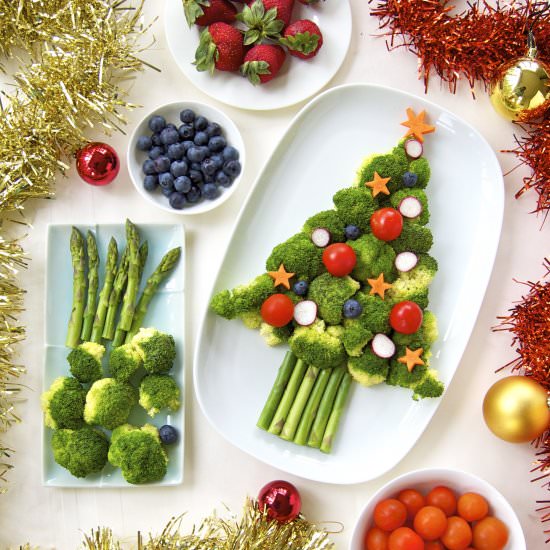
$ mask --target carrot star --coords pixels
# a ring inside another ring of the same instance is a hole
[[[407,112],[408,120],[400,124],[409,128],[409,129],[405,135],[405,137],[412,135],[421,142],[424,142],[423,134],[431,133],[435,131],[435,127],[425,123],[424,120],[426,113],[423,109],[417,116],[411,108],[407,108]]]
[[[371,287],[370,294],[378,294],[384,300],[385,291],[392,287],[392,284],[384,282],[384,275],[385,274],[381,273],[377,279],[366,279]]]
[[[283,263],[279,267],[278,271],[268,272],[269,276],[274,279],[274,287],[281,285],[290,290],[290,285],[289,280],[296,274],[287,272]]]
[[[365,183],[366,186],[372,188],[372,196],[375,197],[380,193],[385,193],[383,194],[389,195],[391,191],[388,190],[387,185],[391,178],[383,178],[375,171],[373,180]]]
[[[419,348],[415,350],[411,350],[406,346],[406,354],[403,356],[398,358],[398,362],[400,362],[406,365],[409,372],[413,372],[412,371],[416,365],[424,365],[424,361],[419,357],[423,352],[423,348]]]

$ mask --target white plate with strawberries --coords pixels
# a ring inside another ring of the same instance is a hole
[[[260,74],[267,64],[269,70],[276,59],[282,57],[281,50],[285,53],[283,62],[275,77],[265,83],[263,74],[258,75],[261,82],[255,85],[238,70],[232,71],[215,69],[212,74],[207,68],[209,63],[200,64],[202,71],[198,71],[194,62],[202,29],[209,28],[195,24],[190,27],[187,23],[183,0],[167,0],[165,14],[166,35],[169,48],[177,64],[190,81],[202,91],[217,100],[235,107],[253,110],[270,110],[286,107],[303,101],[327,85],[343,63],[350,44],[352,24],[349,0],[326,0],[306,5],[297,0],[276,0],[282,4],[287,3],[291,11],[290,26],[297,21],[309,20],[319,27],[322,37],[322,45],[311,59],[303,59],[298,56],[289,54],[289,49],[286,45],[277,47],[279,55],[269,55],[277,43],[269,37],[263,41],[262,47],[254,49],[253,53],[248,45],[243,48],[241,57],[233,52],[228,66],[240,66],[247,61],[256,61],[251,65],[260,65]],[[216,66],[224,61],[223,53],[229,45],[219,44],[220,22],[216,22],[212,32],[214,45],[218,47]],[[245,3],[225,0],[212,0],[211,4],[222,2],[240,12],[247,7]],[[246,31],[251,26],[241,22],[231,22],[232,26]],[[261,0],[269,7],[274,0]],[[222,28],[228,24],[230,17],[221,23]],[[232,50],[243,46],[229,44]],[[280,32],[285,35],[286,26]],[[199,22],[205,22],[204,18],[199,18]],[[190,16],[200,15],[200,11]],[[220,4],[220,11],[225,7]]]

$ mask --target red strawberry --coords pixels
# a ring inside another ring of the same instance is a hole
[[[241,32],[227,23],[219,22],[211,25],[201,32],[199,45],[196,51],[194,64],[199,71],[207,71],[213,72],[214,68],[223,71],[237,71],[243,62],[244,54],[243,36]]]
[[[230,23],[234,22],[237,11],[236,7],[228,0],[183,0],[184,12],[189,26],[196,24],[202,26],[207,26],[216,22],[223,22]]]
[[[273,8],[277,9],[277,19],[283,21],[285,28],[290,22],[294,5],[294,0],[245,0],[250,7],[254,2],[261,2],[266,10],[267,11]]]
[[[309,59],[313,57],[317,54],[323,43],[323,36],[318,26],[312,20],[297,20],[287,27],[284,33],[284,37],[280,39],[280,43],[287,47],[290,54],[302,59]]]
[[[262,44],[252,47],[246,54],[244,60],[245,61],[241,68],[241,73],[249,79],[252,84],[256,85],[260,83],[265,83],[273,79],[277,75],[281,68],[286,57],[286,53],[282,47],[274,45]]]

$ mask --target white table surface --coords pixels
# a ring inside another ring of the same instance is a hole
[[[362,485],[336,486],[299,479],[267,466],[228,444],[208,423],[199,409],[192,390],[191,364],[199,320],[237,213],[261,168],[301,105],[268,113],[247,112],[219,104],[195,89],[177,69],[166,47],[163,28],[163,2],[149,0],[145,8],[146,18],[160,17],[153,27],[156,43],[143,57],[163,71],[159,74],[149,69],[136,79],[130,98],[149,110],[162,103],[179,100],[200,100],[219,106],[233,119],[242,132],[247,151],[247,166],[241,186],[227,204],[206,215],[184,218],[154,209],[136,193],[129,179],[124,159],[128,137],[119,135],[107,139],[119,152],[123,165],[116,183],[99,189],[82,183],[72,167],[67,179],[58,178],[56,201],[27,204],[26,212],[33,226],[24,244],[32,259],[29,270],[21,274],[21,283],[27,291],[26,312],[21,318],[28,329],[27,341],[21,348],[21,360],[28,368],[28,400],[19,407],[24,422],[9,432],[6,441],[16,449],[9,493],[0,497],[0,548],[27,542],[47,548],[76,548],[83,532],[99,525],[111,526],[117,536],[131,540],[135,532],[159,531],[171,517],[187,511],[183,524],[186,528],[225,505],[238,514],[247,494],[255,497],[260,487],[272,479],[283,478],[295,483],[303,496],[303,512],[314,522],[342,522],[345,530],[332,536],[338,550],[347,548],[357,516],[371,493],[398,474],[422,467],[453,467],[473,472],[495,485],[510,500],[523,525],[529,550],[544,549],[543,529],[534,510],[536,500],[547,498],[547,491],[529,480],[534,451],[529,445],[513,445],[500,441],[489,432],[482,419],[481,404],[488,387],[500,377],[493,372],[514,357],[510,334],[492,334],[490,328],[526,290],[511,279],[536,280],[543,274],[542,261],[547,252],[550,223],[541,228],[542,219],[528,213],[535,207],[535,194],[529,193],[518,201],[513,198],[526,172],[521,168],[505,178],[506,201],[503,231],[494,271],[475,329],[457,373],[430,425],[407,457],[387,475]],[[182,486],[170,488],[131,488],[123,490],[61,490],[41,487],[40,433],[42,420],[39,405],[43,351],[43,315],[46,224],[51,223],[117,222],[128,216],[136,222],[184,222],[187,230],[187,362],[185,480]],[[403,49],[388,54],[384,39],[376,38],[377,24],[364,0],[352,0],[353,34],[348,58],[329,86],[353,82],[381,83],[423,96],[424,86],[416,77],[417,58]],[[454,96],[434,77],[427,97],[462,117],[479,130],[496,152],[513,147],[513,126],[496,115],[484,91],[478,88],[474,102],[465,82]],[[497,153],[504,173],[516,163],[512,155]],[[128,133],[143,114],[141,109],[129,115]]]

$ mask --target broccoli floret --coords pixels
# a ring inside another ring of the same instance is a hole
[[[76,430],[68,429],[62,429],[54,432],[51,443],[54,459],[57,463],[68,470],[75,477],[82,478],[94,473],[101,471],[107,462],[109,443],[105,434],[95,429],[88,427],[84,427]]]
[[[260,328],[262,324],[263,320],[259,311],[249,311],[251,312],[246,312],[239,315],[239,317],[247,328],[254,330],[256,330]]]
[[[260,332],[261,335],[269,346],[276,346],[288,342],[289,337],[292,333],[292,329],[291,325],[286,325],[282,327],[275,327],[270,325],[266,323],[261,323]]]
[[[344,232],[345,230],[345,224],[335,210],[325,210],[327,211],[322,211],[309,218],[304,224],[303,231],[310,237],[313,230],[319,228],[325,228],[331,233],[331,242],[341,242],[345,240]]]
[[[348,369],[353,379],[362,385],[367,387],[381,383],[385,381],[388,374],[389,366],[388,360],[378,357],[368,348],[360,357],[351,357],[348,362]]]
[[[86,397],[86,403],[84,409],[84,419],[88,425],[100,425],[110,430],[126,422],[132,408],[137,402],[137,390],[128,383],[118,381],[113,378],[105,378],[95,382],[91,387]]]
[[[350,187],[339,190],[333,197],[333,201],[337,209],[338,216],[340,217],[344,225],[355,225],[363,232],[370,231],[370,220],[371,216],[378,207],[378,206],[369,189],[365,187]]]
[[[84,424],[83,417],[86,395],[86,391],[82,386],[77,379],[70,377],[59,377],[54,380],[49,389],[42,394],[41,399],[41,405],[45,415],[45,426],[56,430],[65,428],[74,429],[80,428]]]
[[[162,409],[167,408],[174,412],[180,408],[180,390],[175,380],[168,375],[153,374],[145,376],[140,383],[139,392],[139,403],[147,412],[149,416],[154,417]]]
[[[349,276],[343,277],[336,277],[328,273],[324,273],[313,280],[309,286],[308,295],[308,299],[312,300],[318,305],[318,314],[327,324],[338,325],[342,320],[342,314],[344,302],[349,298],[355,294],[360,287],[360,284]]]
[[[125,424],[113,430],[108,456],[109,462],[116,467],[120,467],[125,480],[133,484],[139,484],[160,481],[165,475],[167,470],[168,458],[161,444],[157,429],[149,423],[140,428]]]
[[[295,273],[297,279],[310,281],[323,271],[324,267],[322,263],[322,249],[314,245],[308,235],[302,232],[293,236],[283,243],[276,246],[273,250],[266,263],[266,269],[269,271],[276,271],[282,263],[286,270]]]
[[[141,356],[143,361],[143,366],[148,373],[163,373],[167,372],[172,368],[176,355],[175,342],[173,336],[159,331],[154,328],[141,328],[139,332],[132,338],[131,342],[135,347]]]
[[[396,275],[394,263],[396,254],[390,245],[376,238],[371,232],[363,235],[355,240],[350,240],[346,243],[356,252],[357,262],[355,267],[351,274],[355,278],[363,282],[370,278],[376,278],[383,272],[385,281],[393,281]]]
[[[421,158],[414,160],[409,164],[408,171],[412,172],[416,174],[418,179],[417,178],[416,188],[425,188],[430,180],[431,171],[430,166],[427,160],[423,156]]]
[[[392,153],[372,156],[365,160],[357,173],[356,183],[358,187],[374,179],[374,172],[377,172],[379,176],[385,178],[390,177],[391,179],[387,184],[388,190],[392,193],[401,187],[403,174],[409,169],[408,160],[404,149],[395,147]]]
[[[418,331],[410,335],[395,332],[392,337],[393,341],[397,345],[407,346],[412,349],[424,348],[424,360],[426,360],[425,356],[431,345],[437,340],[438,336],[437,318],[432,312],[424,310],[422,324]]]
[[[128,343],[118,347],[112,350],[109,359],[109,367],[111,375],[117,380],[123,382],[127,382],[132,375],[143,365],[142,357],[132,343]]]
[[[399,386],[412,389],[423,380],[428,370],[427,364],[414,366],[411,372],[408,371],[407,365],[398,361],[398,358],[404,356],[406,351],[405,346],[397,345],[397,350],[395,356],[390,362],[390,367],[387,379],[387,384],[394,386]],[[422,359],[427,363],[426,359],[423,355]]]
[[[83,383],[92,383],[102,377],[102,359],[105,352],[105,347],[100,344],[92,342],[85,342],[72,349],[67,358],[68,362],[70,366],[70,370],[74,377]]]
[[[345,326],[342,338],[343,343],[347,353],[349,356],[358,357],[362,354],[364,348],[373,337],[373,333],[369,330],[357,319],[347,319],[345,322]]]
[[[387,300],[383,300],[379,295],[372,295],[362,291],[357,293],[354,297],[361,305],[363,309],[362,313],[356,320],[365,328],[374,334],[379,333],[388,333],[390,330],[389,317],[392,305]]]
[[[415,223],[421,225],[425,225],[428,223],[430,216],[428,205],[428,200],[425,193],[422,189],[414,188],[402,189],[392,194],[390,198],[390,204],[397,210],[402,200],[408,197],[414,197],[419,200],[422,206],[421,214],[415,218],[409,219],[410,223]]]
[[[230,320],[236,317],[235,309],[235,305],[233,301],[231,291],[224,289],[213,296],[210,303],[210,308],[218,315],[226,319]]]
[[[290,350],[300,359],[309,365],[319,368],[327,368],[339,366],[345,362],[346,356],[345,350],[340,339],[332,335],[325,330],[325,323],[319,320],[309,326],[303,326],[297,327],[289,340]]]
[[[389,242],[389,243],[396,253],[400,253],[406,251],[413,252],[418,254],[423,253],[427,253],[433,245],[433,237],[429,228],[407,221],[404,222],[402,232],[398,238]]]
[[[443,383],[438,378],[437,372],[433,369],[429,369],[425,377],[419,384],[414,387],[413,399],[415,400],[427,398],[436,398],[441,396],[445,388]]]

